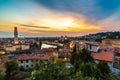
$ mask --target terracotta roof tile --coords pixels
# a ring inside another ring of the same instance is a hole
[[[92,57],[96,60],[101,60],[111,62],[113,61],[113,57],[114,53],[112,52],[103,52],[99,53],[92,53]]]

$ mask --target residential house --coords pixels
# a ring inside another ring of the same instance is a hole
[[[113,64],[114,68],[120,69],[120,48],[116,48],[118,49],[115,49],[115,53],[114,62]]]
[[[24,68],[25,69],[34,68],[39,62],[40,57],[35,54],[21,54],[18,59],[18,62],[19,66]]]
[[[99,53],[92,53],[92,56],[95,61],[95,63],[99,63],[99,61],[106,61],[112,72],[116,72],[116,73],[120,72],[120,70],[114,67],[113,68],[114,58],[114,53],[112,52],[103,52]]]

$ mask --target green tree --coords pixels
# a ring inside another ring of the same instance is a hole
[[[93,77],[98,79],[100,75],[100,74],[99,70],[95,67],[94,68],[94,64],[90,62],[86,62],[88,63],[82,63],[80,67],[80,69],[82,73],[83,76],[86,77]]]
[[[94,61],[91,55],[91,53],[88,49],[84,48],[80,51],[78,51],[76,50],[76,46],[75,46],[72,53],[71,52],[71,57],[70,62],[73,64],[75,64],[75,62],[80,62],[78,61],[83,62],[93,62]]]
[[[14,75],[14,80],[23,80],[28,77],[30,77],[30,73],[28,72],[23,72],[19,71],[18,73]]]
[[[93,77],[90,77],[86,76],[88,77],[82,76],[82,75],[81,71],[79,71],[74,74],[70,75],[69,79],[66,80],[98,80]]]
[[[120,80],[120,75],[115,73],[110,73],[109,80]]]
[[[76,47],[74,47],[73,52],[71,55],[71,59],[70,60],[71,62],[74,66],[74,70],[75,72],[79,70],[80,66],[81,63],[85,63],[89,62],[93,63],[94,61],[91,55],[91,52],[85,48],[84,48],[80,51],[76,51]]]
[[[109,78],[111,71],[107,63],[108,62],[102,61],[100,61],[97,65],[98,70],[99,69],[101,76],[100,76],[103,80],[107,80],[105,79],[110,80],[107,78]]]
[[[33,80],[30,78],[25,78],[27,79],[23,79],[26,80]]]
[[[84,48],[79,52],[79,56],[78,54],[79,58],[79,60],[82,62],[86,62],[84,63],[89,62],[93,62],[93,57],[92,59],[91,53],[88,49]]]
[[[18,64],[17,64],[16,60],[10,60],[5,63],[6,73],[6,80],[14,80],[14,76],[16,73],[18,68]]]
[[[94,76],[94,68],[92,64],[90,63],[82,63],[81,68],[81,69],[83,76],[90,76],[88,77],[93,76]]]
[[[0,80],[5,80],[4,74],[3,76],[0,70]]]
[[[64,73],[66,69],[65,68],[65,64],[61,61],[57,61],[59,62],[55,63],[52,61],[40,61],[39,69],[32,72],[32,80],[65,80],[66,76],[66,73]]]
[[[72,51],[70,60],[71,64],[74,64],[75,62],[75,60],[77,56],[77,49],[76,44],[73,49],[73,53]]]

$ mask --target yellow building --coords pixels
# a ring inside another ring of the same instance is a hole
[[[6,51],[11,52],[15,51],[19,48],[21,48],[21,50],[25,50],[29,49],[29,45],[14,45],[10,46],[6,46],[4,47]]]
[[[74,42],[72,40],[70,43],[70,48],[72,49],[74,46]]]
[[[0,51],[0,54],[3,55],[5,54],[5,51]]]
[[[114,47],[116,47],[120,48],[120,39],[104,39],[106,40],[102,40],[102,44],[106,44],[111,45]]]

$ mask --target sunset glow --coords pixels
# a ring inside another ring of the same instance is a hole
[[[101,4],[100,1],[101,0],[85,0],[87,1],[81,0],[77,0],[76,2],[73,0],[59,0],[61,1],[53,0],[48,0],[48,2],[41,0],[0,0],[0,36],[2,37],[6,37],[1,35],[5,33],[7,34],[7,37],[12,36],[12,34],[8,34],[13,32],[13,27],[16,26],[18,27],[19,33],[20,33],[25,36],[30,36],[29,34],[33,35],[34,36],[58,36],[66,34],[67,36],[67,34],[70,36],[81,35],[85,34],[98,32],[105,31],[116,31],[120,30],[119,24],[120,26],[120,20],[119,16],[117,17],[115,16],[119,15],[120,11],[120,5],[115,3],[120,3],[120,1],[112,1],[110,0],[108,5]],[[111,8],[111,12],[112,14],[105,12],[103,7],[109,8],[110,6]],[[51,1],[54,3],[49,3]],[[59,34],[55,32],[60,32]],[[110,5],[114,2],[114,4]],[[67,5],[68,3],[69,7]]]

